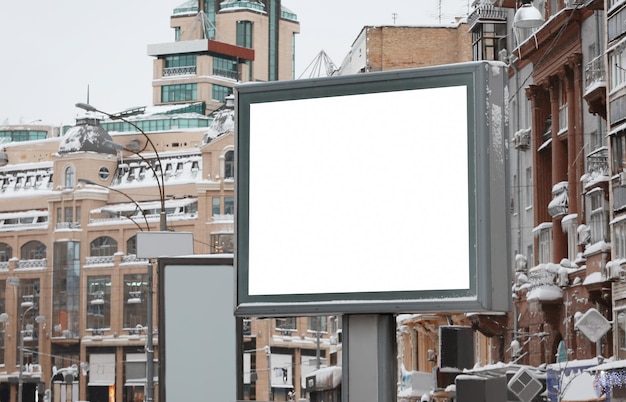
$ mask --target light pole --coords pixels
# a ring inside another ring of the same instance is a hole
[[[164,232],[167,231],[167,226],[165,204],[165,197],[164,176],[163,167],[158,150],[148,135],[139,127],[134,123],[126,119],[119,115],[112,114],[99,110],[91,105],[84,103],[76,103],[75,106],[89,112],[95,112],[103,114],[114,120],[120,120],[132,126],[144,136],[147,142],[143,149],[137,151],[131,150],[117,144],[122,149],[136,155],[148,164],[153,173],[158,186],[160,201],[160,231]],[[146,402],[154,402],[154,366],[153,329],[153,288],[153,268],[150,262],[147,267],[148,283],[147,308],[148,309],[146,343],[145,347],[146,357],[146,390],[144,398]],[[152,164],[147,161],[140,153],[146,148],[149,143],[154,152],[159,166],[159,175],[156,170]],[[115,147],[115,142],[111,144]]]
[[[26,332],[24,326],[24,319],[27,313],[31,311],[35,306],[32,301],[25,301],[21,303],[22,307],[27,307],[25,311],[22,314],[20,320],[20,334],[19,357],[19,364],[20,368],[18,374],[18,402],[22,402],[23,390],[23,382],[24,360],[24,340]],[[37,316],[35,319],[35,323],[41,323],[45,321],[45,317],[41,316]]]

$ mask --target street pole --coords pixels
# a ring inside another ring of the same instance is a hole
[[[23,375],[24,363],[23,365],[24,359],[24,318],[27,313],[34,308],[33,304],[22,313],[20,321],[19,359],[18,385],[18,402],[22,402],[23,386]]]
[[[154,175],[158,187],[160,200],[160,231],[167,232],[167,218],[165,206],[165,193],[164,168],[158,151],[155,145],[149,136],[137,125],[121,116],[108,113],[97,109],[89,104],[83,103],[77,103],[75,106],[87,111],[101,113],[107,116],[113,120],[120,120],[132,126],[142,134],[146,140],[146,145],[142,150],[138,151],[131,150],[121,146],[121,149],[132,153],[148,164]],[[146,389],[144,395],[145,402],[154,402],[154,372],[153,325],[153,268],[152,264],[148,264],[148,276],[147,315],[147,330],[145,347],[146,357]],[[159,173],[140,153],[149,145],[153,149],[159,166]]]
[[[20,365],[18,376],[18,402],[22,402],[23,386],[23,380],[22,376],[23,368],[23,361],[24,355],[23,351],[24,347],[24,332],[23,328],[21,328],[20,333],[20,345],[19,349],[20,349],[19,353]],[[22,327],[23,325],[23,317],[22,319]]]
[[[145,402],[154,402],[154,365],[153,360],[154,360],[153,337],[153,267],[150,262],[148,265],[148,283],[147,306],[148,312],[147,323],[146,346],[146,376],[147,383],[145,395]]]

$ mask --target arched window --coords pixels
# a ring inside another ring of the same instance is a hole
[[[26,243],[21,247],[21,259],[26,260],[42,259],[46,258],[46,245],[39,241],[34,240]]]
[[[12,247],[9,245],[5,243],[0,243],[0,262],[5,262],[12,258]]]
[[[75,172],[73,166],[70,165],[65,168],[64,185],[65,188],[69,188],[74,187],[75,181]]]
[[[133,236],[127,240],[126,245],[126,251],[127,255],[136,254],[136,236]]]
[[[230,177],[230,179],[234,178],[235,169],[234,162],[234,151],[230,151],[226,152],[224,159],[224,178],[229,179]]]
[[[117,241],[110,237],[106,236],[102,236],[97,238],[90,243],[90,256],[94,257],[97,256],[111,256],[115,254],[118,249],[117,245]]]

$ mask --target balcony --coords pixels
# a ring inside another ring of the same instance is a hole
[[[470,27],[470,31],[478,23],[498,21],[506,22],[507,16],[507,10],[500,8],[496,8],[491,4],[479,4],[468,18],[468,24]]]
[[[605,176],[609,176],[608,153],[608,149],[605,147],[603,147],[594,152],[587,156],[587,172],[593,177]]]
[[[589,62],[585,67],[585,91],[583,96],[589,107],[590,112],[601,116],[606,120],[606,70],[604,64],[604,56],[600,55]]]
[[[212,73],[216,76],[228,78],[234,80],[239,80],[239,72],[234,70],[224,69],[214,68]]]
[[[196,75],[196,66],[184,66],[180,67],[168,67],[163,69],[163,77],[179,76],[184,75]]]

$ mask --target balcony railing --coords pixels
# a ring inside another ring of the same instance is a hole
[[[609,176],[608,155],[608,149],[603,148],[587,156],[587,172],[591,174],[595,174],[599,176]]]
[[[601,55],[588,62],[585,68],[585,92],[588,92],[592,87],[601,86],[606,86],[606,71],[604,65],[604,57],[605,56]]]
[[[18,262],[18,267],[16,268],[23,269],[33,269],[46,268],[47,266],[47,261],[44,257],[43,259],[20,260]]]
[[[163,77],[175,76],[184,75],[196,75],[196,66],[184,66],[180,67],[168,67],[163,69]]]
[[[76,229],[80,228],[80,222],[58,222],[56,225],[56,229]]]
[[[490,4],[481,4],[471,14],[468,19],[468,26],[473,27],[475,23],[485,21],[506,21],[507,17],[507,11],[500,8],[496,8]]]
[[[110,256],[87,256],[85,259],[85,265],[110,265],[114,264],[114,256],[112,255]]]
[[[240,72],[227,69],[214,68],[212,73],[216,76],[225,77],[230,79],[237,80],[239,79],[239,73]]]

